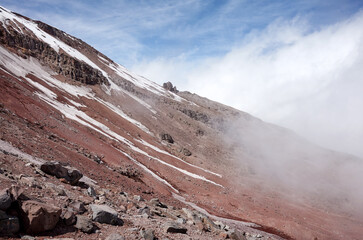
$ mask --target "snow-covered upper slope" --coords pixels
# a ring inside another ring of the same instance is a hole
[[[97,65],[96,63],[76,49],[70,46],[39,28],[37,23],[19,16],[8,10],[0,6],[0,23],[7,29],[11,25],[13,29],[21,34],[26,34],[26,32],[31,32],[35,37],[44,42],[54,49],[58,54],[61,49],[70,56],[81,61],[102,72],[103,76],[107,78],[111,85],[112,90],[119,91],[120,89],[117,83],[117,79],[111,79],[104,69],[106,67],[113,71],[117,75],[123,79],[131,82],[140,88],[145,89],[157,95],[167,97],[180,102],[183,100],[188,101],[175,94],[166,90],[159,85],[143,77],[131,72],[119,64],[111,63],[106,59],[99,56],[98,57],[102,65]],[[64,33],[66,37],[68,37],[74,41],[77,41],[68,34]]]

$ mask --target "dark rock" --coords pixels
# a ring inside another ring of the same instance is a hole
[[[164,133],[160,134],[160,136],[161,140],[166,141],[169,143],[173,144],[174,142],[173,138],[172,137],[172,136],[167,133]]]
[[[91,219],[90,219],[86,216],[77,215],[77,219],[75,227],[85,233],[92,233],[94,229],[93,223],[92,223]]]
[[[8,215],[4,212],[0,210],[0,236],[3,235],[10,235],[18,232],[20,228],[19,220],[17,217]]]
[[[59,162],[51,161],[43,164],[42,164],[40,169],[44,172],[51,175],[55,176],[58,178],[63,178],[68,182],[73,185],[75,184],[82,178],[83,174],[78,171],[77,169],[64,166]]]
[[[153,240],[155,239],[154,230],[150,229],[145,229],[147,230],[140,230],[140,234],[143,239],[148,240]]]
[[[12,201],[12,197],[9,189],[4,189],[0,191],[0,210],[4,210],[8,209],[11,205]]]
[[[166,233],[179,233],[186,234],[187,232],[187,228],[184,227],[180,224],[173,222],[169,222],[164,225],[164,229]]]
[[[61,209],[51,205],[35,201],[30,200],[26,201],[20,203],[21,213],[21,219],[27,233],[37,233],[46,231],[51,230],[55,227],[59,220],[61,213]]]
[[[123,221],[122,220],[118,218],[118,213],[113,209],[106,205],[101,205],[93,204],[91,205],[92,213],[92,219],[100,223],[104,223],[114,225],[123,225]]]
[[[177,93],[179,92],[176,87],[177,86],[172,86],[174,85],[170,82],[165,82],[167,83],[163,83],[163,88],[167,90],[172,92]]]
[[[119,234],[117,233],[113,233],[109,235],[105,240],[125,240],[125,238]]]

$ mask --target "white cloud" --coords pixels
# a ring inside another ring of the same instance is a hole
[[[133,70],[159,83],[170,81],[176,84],[179,89],[188,90],[232,106],[255,115],[267,121],[273,122],[293,129],[307,138],[324,146],[358,155],[363,156],[363,149],[360,145],[363,141],[363,30],[363,12],[359,12],[348,20],[313,31],[309,31],[309,24],[298,17],[290,21],[277,20],[263,30],[253,31],[244,38],[240,46],[234,48],[222,57],[208,58],[191,61],[187,57],[173,58],[158,58],[152,61],[142,62],[134,66]]]

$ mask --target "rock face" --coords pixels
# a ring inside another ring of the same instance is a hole
[[[12,199],[10,191],[8,189],[4,189],[0,191],[0,210],[5,210],[9,208],[12,202]]]
[[[49,161],[41,165],[41,170],[46,173],[57,177],[58,178],[63,178],[71,184],[75,184],[82,178],[83,174],[81,173],[76,169],[63,166],[60,162]]]
[[[91,205],[92,213],[92,219],[100,223],[104,223],[114,225],[121,225],[123,224],[121,219],[118,218],[118,216],[117,212],[113,209],[106,205],[101,205],[93,204]]]
[[[61,209],[51,205],[31,200],[20,203],[21,213],[21,218],[27,233],[37,233],[46,231],[54,228],[58,222],[61,214]]]
[[[179,233],[186,234],[187,232],[187,228],[183,227],[181,224],[174,222],[169,222],[164,225],[164,229],[166,233]]]
[[[17,217],[8,215],[4,212],[0,210],[0,236],[3,235],[7,235],[15,233],[17,233],[19,230],[20,229],[19,220]]]
[[[88,233],[92,233],[94,227],[92,221],[86,216],[84,216],[78,215],[75,227],[83,232]]]
[[[102,72],[81,61],[74,58],[63,52],[58,53],[50,46],[46,43],[40,40],[34,36],[21,34],[10,26],[4,27],[0,24],[0,43],[10,48],[15,50],[24,57],[29,56],[37,58],[56,72],[77,81],[92,85],[106,83],[104,84],[109,85],[107,78],[103,76]],[[56,32],[58,30],[48,25],[46,32]],[[41,25],[44,27],[46,24]]]

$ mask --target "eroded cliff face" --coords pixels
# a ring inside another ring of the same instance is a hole
[[[61,51],[57,52],[48,44],[36,38],[34,35],[22,34],[14,29],[16,26],[10,24],[7,26],[0,25],[0,43],[24,58],[31,56],[40,60],[45,65],[49,67],[57,73],[76,81],[90,85],[101,84],[109,85],[107,78],[103,76],[102,72],[97,69],[95,69],[86,63],[78,60]],[[70,42],[69,37],[66,37],[63,32],[44,23],[38,22],[39,28],[43,29],[55,37],[59,38],[63,41]]]

